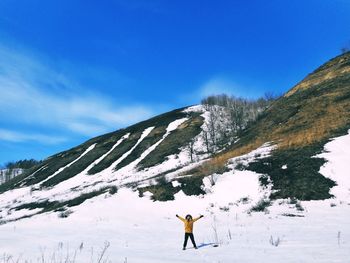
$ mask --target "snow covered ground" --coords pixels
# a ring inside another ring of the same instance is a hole
[[[175,177],[180,173],[194,167],[208,157],[208,154],[202,154],[203,150],[204,145],[200,134],[194,138],[194,148],[195,152],[202,152],[195,155],[192,163],[186,147],[181,148],[179,153],[167,156],[166,160],[162,163],[145,169],[139,169],[138,164],[151,153],[174,131],[185,122],[189,118],[180,118],[169,123],[165,133],[162,138],[145,150],[140,157],[127,165],[117,170],[114,168],[129,156],[135,149],[151,132],[155,127],[149,127],[145,129],[135,145],[107,168],[100,172],[89,176],[88,172],[92,167],[100,162],[105,158],[126,139],[132,134],[127,133],[114,144],[109,151],[91,163],[88,167],[78,174],[53,186],[48,188],[42,187],[43,184],[74,164],[95,148],[96,144],[91,145],[79,156],[68,164],[62,167],[42,181],[32,186],[28,186],[4,193],[0,201],[0,218],[2,221],[11,220],[15,220],[27,215],[32,215],[34,211],[29,211],[25,214],[21,211],[14,211],[13,208],[20,205],[31,203],[47,201],[57,201],[61,202],[70,200],[78,197],[83,194],[90,193],[108,187],[121,186],[132,183],[141,183],[145,186],[153,183],[156,176],[171,170],[176,170],[168,174],[170,178]],[[201,112],[203,116],[205,113],[203,106],[198,105],[184,110],[186,112]],[[39,171],[47,168],[45,166],[34,172],[28,178],[33,177]],[[24,180],[21,185],[24,186]],[[37,213],[41,212],[38,209]]]
[[[142,198],[138,197],[138,193],[126,188],[120,189],[117,194],[100,196],[85,202],[81,205],[72,209],[72,214],[67,218],[59,218],[57,213],[44,214],[0,226],[0,262],[26,262],[98,262],[103,255],[101,262],[153,262],[240,262],[350,262],[350,211],[349,186],[350,178],[347,173],[350,167],[350,134],[333,140],[325,146],[326,152],[321,155],[329,161],[321,169],[321,173],[339,183],[332,191],[336,198],[323,201],[300,202],[302,210],[289,200],[277,200],[264,212],[250,212],[251,208],[268,194],[269,189],[262,189],[259,184],[258,174],[248,171],[231,171],[217,177],[216,183],[213,187],[207,179],[205,185],[209,193],[203,196],[186,196],[181,192],[175,195],[175,201],[161,202],[152,202],[147,194]],[[183,233],[183,223],[176,218],[175,214],[184,215],[188,213],[197,216],[202,213],[205,217],[194,224],[194,233],[199,249],[182,251]],[[263,155],[268,154],[270,147],[265,145],[263,149],[256,150]],[[245,161],[256,154],[251,154],[240,158]],[[212,247],[213,243],[219,243],[219,248]]]

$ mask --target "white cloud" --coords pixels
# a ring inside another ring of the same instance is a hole
[[[262,95],[256,92],[256,88],[249,86],[245,86],[237,83],[229,78],[220,76],[218,77],[214,77],[205,82],[202,86],[198,89],[197,96],[201,98],[204,98],[211,95],[218,95],[223,94],[232,95],[238,97],[252,98],[256,98]]]
[[[240,89],[241,89],[238,85],[229,80],[223,78],[219,78],[217,77],[211,79],[204,84],[200,89],[200,96],[204,97],[212,95],[225,94],[230,94],[234,95],[240,93]]]
[[[39,60],[35,57],[6,48],[0,45],[0,116],[3,122],[7,122],[31,125],[37,127],[43,127],[58,130],[70,130],[72,133],[91,136],[114,130],[122,126],[128,125],[144,119],[152,115],[152,110],[146,107],[138,105],[116,105],[116,103],[102,95],[82,87],[73,80],[69,79],[61,73],[50,68],[50,65]],[[9,139],[13,138],[13,141],[33,140],[41,136],[22,136],[21,133],[5,133],[3,129],[3,134]]]
[[[33,141],[38,142],[45,144],[56,144],[64,142],[67,140],[66,138],[57,136],[49,136],[44,134],[30,133],[24,133],[13,131],[12,130],[0,129],[0,140],[4,141],[15,142]]]

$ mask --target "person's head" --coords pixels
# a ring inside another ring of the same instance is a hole
[[[186,215],[185,219],[188,221],[192,220],[192,216],[189,214],[187,215]]]

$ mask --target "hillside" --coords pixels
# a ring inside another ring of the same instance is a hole
[[[259,117],[257,121],[244,132],[237,143],[229,150],[210,161],[210,165],[224,166],[230,158],[239,156],[257,148],[267,142],[273,142],[277,147],[270,156],[249,164],[246,168],[265,175],[261,177],[261,184],[266,185],[268,181],[272,180],[273,190],[276,190],[271,197],[276,198],[284,198],[293,197],[303,200],[313,200],[330,198],[329,189],[335,185],[334,181],[327,179],[319,173],[320,168],[326,161],[322,158],[312,158],[322,151],[325,144],[335,137],[347,134],[350,127],[350,51],[329,61],[310,74],[282,97],[276,101]],[[289,167],[284,169],[281,167]]]
[[[350,257],[350,229],[347,221],[350,215],[350,182],[347,172],[350,168],[350,52],[329,61],[310,74],[283,96],[275,101],[254,120],[241,129],[225,146],[214,153],[207,151],[205,139],[206,127],[210,126],[211,112],[207,105],[198,105],[175,110],[117,131],[94,138],[78,146],[50,157],[31,169],[0,186],[0,229],[8,241],[0,246],[4,255],[14,255],[25,254],[30,259],[38,258],[36,250],[43,247],[49,249],[40,256],[47,261],[55,255],[74,263],[76,255],[80,256],[79,262],[98,262],[104,248],[98,250],[104,242],[106,250],[111,246],[110,262],[199,262],[232,262],[232,258],[240,262],[252,262],[258,258],[263,262],[280,262],[282,257],[285,262],[341,262]],[[173,216],[177,214],[204,214],[205,218],[198,221],[200,249],[197,254],[177,250],[181,247],[182,226]],[[220,117],[217,121],[223,126],[227,126],[224,115],[219,112]],[[20,237],[26,237],[36,235],[35,241],[25,238],[19,242]],[[220,245],[214,252],[213,244]]]
[[[261,184],[267,186],[272,179],[272,199],[281,198],[296,198],[302,200],[313,200],[331,198],[330,188],[334,186],[335,182],[321,175],[318,170],[326,161],[321,158],[311,158],[323,151],[323,146],[332,138],[346,133],[350,126],[350,53],[346,53],[331,60],[313,72],[283,96],[277,100],[240,134],[239,140],[225,151],[207,160],[204,164],[200,163],[210,156],[205,147],[202,134],[204,125],[208,125],[210,114],[207,107],[199,106],[175,110],[120,130],[94,138],[76,147],[48,158],[27,172],[0,186],[0,193],[12,189],[20,188],[21,195],[26,191],[30,197],[16,198],[16,206],[11,206],[11,210],[38,209],[42,212],[63,210],[72,205],[78,205],[85,200],[107,192],[116,192],[118,187],[125,186],[139,189],[140,195],[149,190],[154,194],[153,198],[160,200],[173,199],[173,195],[181,190],[188,194],[203,194],[202,181],[205,176],[226,171],[228,160],[256,149],[268,142],[276,146],[270,156],[256,160],[246,165],[236,163],[237,167],[254,171],[264,175],[260,177]],[[181,186],[173,187],[169,181],[178,176],[182,176],[187,174],[192,176],[183,178]],[[194,155],[189,154],[189,145]]]
[[[188,165],[190,161],[186,149],[188,143],[199,135],[204,118],[200,106],[186,109],[181,109],[166,113],[121,130],[94,138],[76,147],[48,158],[27,172],[0,186],[0,191],[4,193],[13,188],[20,189],[15,204],[11,209],[17,211],[29,208],[37,213],[38,208],[43,212],[65,210],[67,206],[77,205],[90,198],[108,192],[116,192],[116,188],[124,185],[135,186],[162,174],[176,171]],[[197,154],[197,162],[208,156],[201,151],[201,142],[197,141],[194,146]]]
[[[350,180],[345,176],[350,166],[347,158],[350,154],[350,134],[338,138],[327,144],[323,156],[327,161],[321,172],[325,176],[330,176],[339,183],[339,187],[331,189],[336,198],[320,201],[299,201],[292,199],[281,199],[266,208],[261,201],[269,194],[270,189],[261,189],[259,182],[259,174],[249,171],[236,170],[224,173],[217,180],[213,187],[207,177],[204,181],[207,195],[195,196],[188,196],[181,191],[175,194],[175,200],[166,202],[155,202],[150,199],[151,193],[146,193],[143,198],[139,198],[138,193],[128,188],[122,188],[114,195],[106,193],[69,209],[65,214],[49,213],[18,221],[0,225],[0,230],[2,234],[0,252],[3,256],[0,262],[51,262],[55,263],[72,262],[124,262],[152,263],[177,262],[238,262],[249,263],[258,261],[264,263],[281,261],[290,263],[299,262],[347,262],[350,255],[350,230],[348,219],[350,215],[349,194]],[[187,251],[182,251],[183,233],[183,224],[175,217],[176,213],[183,216],[188,213],[197,216],[202,213],[205,217],[195,223],[195,236],[199,249],[195,251],[190,244]],[[247,160],[268,155],[271,148],[267,146],[240,157]],[[178,180],[173,180],[173,186],[181,185]],[[213,247],[214,243],[220,246]]]

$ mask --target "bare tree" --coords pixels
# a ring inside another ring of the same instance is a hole
[[[202,137],[204,141],[206,148],[207,153],[211,153],[211,151],[209,139],[209,132],[207,130],[203,130]]]
[[[210,185],[213,186],[215,185],[218,179],[219,175],[215,173],[214,173],[210,175],[209,175],[208,179],[209,178]]]
[[[214,107],[210,107],[209,114],[210,112],[209,116],[208,125],[210,138],[212,146],[213,147],[215,147],[216,143],[216,122],[217,116],[215,112],[215,108]]]
[[[194,157],[195,153],[194,148],[194,142],[195,144],[194,140],[190,140],[190,141],[187,146],[187,148],[190,158],[191,162],[194,162]]]
[[[265,98],[260,98],[256,100],[249,100],[232,96],[232,98],[225,94],[214,96],[210,96],[202,100],[204,107],[209,113],[203,135],[203,139],[206,145],[207,152],[214,153],[232,143],[238,134],[247,127],[248,123],[256,119],[261,112],[271,104],[276,97],[270,92],[265,94]]]

